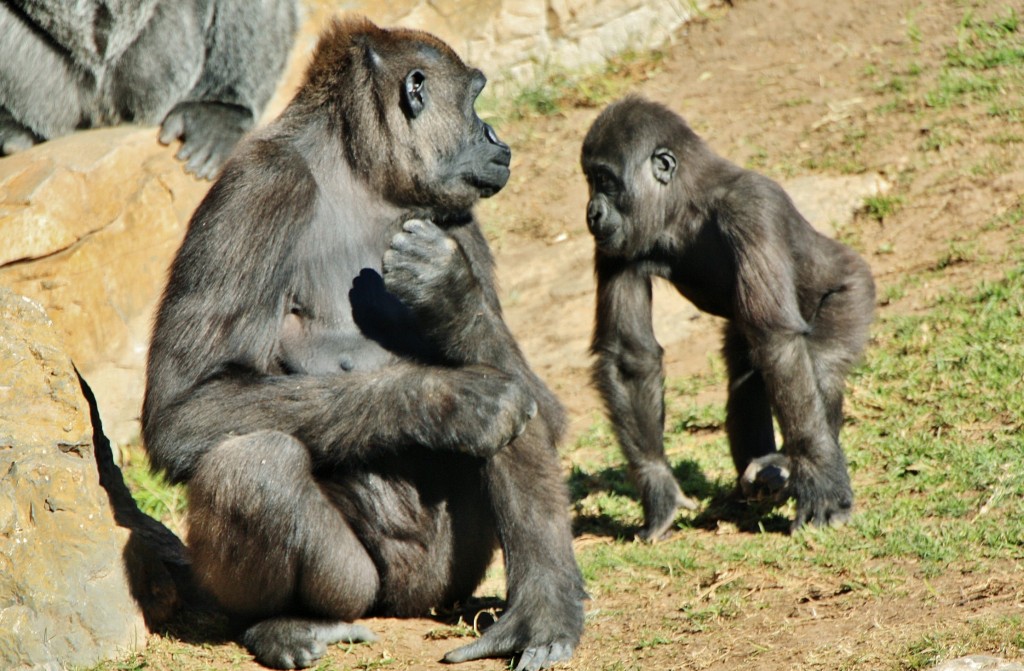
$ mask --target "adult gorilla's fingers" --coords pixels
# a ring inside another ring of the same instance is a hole
[[[409,219],[403,223],[402,229],[411,233],[415,233],[437,237],[441,236],[441,230],[431,220],[417,219]]]
[[[183,114],[179,111],[173,111],[164,120],[158,140],[161,144],[169,144],[175,140],[181,138],[184,133],[185,124]]]
[[[186,170],[198,177],[203,177],[203,171],[206,167],[211,157],[210,146],[204,143],[197,146],[193,144],[194,149],[191,150],[190,157],[186,165]],[[185,147],[190,145],[187,141]]]
[[[339,622],[322,632],[324,642],[329,643],[333,643],[341,641],[349,643],[360,642],[373,642],[379,639],[376,633],[363,625],[343,622]]]
[[[509,650],[506,642],[496,637],[484,635],[477,640],[448,652],[444,657],[442,661],[446,663],[459,663],[479,659],[513,655],[514,650]]]
[[[520,657],[514,671],[538,671],[549,667],[557,663],[570,659],[574,650],[574,646],[561,642],[555,642],[548,645],[525,650]]]

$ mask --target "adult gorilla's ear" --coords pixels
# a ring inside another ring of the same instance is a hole
[[[402,94],[402,101],[404,110],[409,118],[414,118],[418,117],[425,107],[427,102],[426,79],[425,73],[418,69],[413,69],[405,77]]]
[[[657,181],[663,184],[668,184],[675,172],[677,165],[677,161],[673,152],[666,148],[657,148],[651,157],[652,169],[653,175]]]

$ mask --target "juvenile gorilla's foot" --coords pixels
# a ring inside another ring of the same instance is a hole
[[[185,170],[201,178],[213,179],[239,140],[253,125],[254,121],[249,111],[238,106],[209,102],[189,102],[176,105],[163,121],[159,139],[162,144],[168,144],[178,139],[182,140],[182,145],[176,156],[179,160],[186,161]]]
[[[243,633],[242,642],[261,664],[275,669],[295,669],[312,666],[326,651],[326,646],[340,641],[353,642],[369,642],[377,640],[377,636],[369,629],[361,625],[343,622],[322,621],[296,618],[275,618],[257,623]]]
[[[679,508],[694,510],[698,507],[697,502],[683,494],[673,474],[666,464],[661,463],[635,470],[635,476],[644,512],[645,525],[637,534],[639,539],[649,542],[655,542],[664,538],[672,525]]]
[[[791,469],[789,458],[781,453],[773,453],[752,460],[744,471],[740,478],[740,487],[745,498],[749,500],[776,503],[781,503],[789,497]]]

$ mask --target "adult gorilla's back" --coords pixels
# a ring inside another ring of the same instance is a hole
[[[564,423],[557,400],[528,367],[501,317],[488,247],[469,208],[481,197],[496,193],[507,182],[510,151],[472,109],[485,80],[439,40],[420,31],[383,30],[363,20],[332,23],[321,39],[304,85],[281,118],[243,143],[192,218],[160,307],[150,353],[142,428],[153,465],[189,485],[189,540],[198,579],[226,609],[249,622],[242,640],[263,664],[286,668],[312,664],[330,641],[373,637],[351,621],[366,614],[421,614],[471,595],[499,543],[504,552],[508,578],[508,609],[483,637],[445,657],[452,662],[522,652],[519,668],[539,669],[570,656],[582,632],[582,583],[572,552],[566,493],[554,449]]]

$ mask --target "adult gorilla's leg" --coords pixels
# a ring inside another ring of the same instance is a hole
[[[530,423],[524,433],[487,462],[486,485],[497,522],[498,533],[504,554],[508,588],[508,605],[502,616],[480,639],[447,654],[444,661],[455,662],[509,654],[514,651],[523,651],[517,669],[539,669],[571,657],[583,627],[582,599],[586,597],[573,553],[572,534],[567,513],[568,498],[557,457],[544,422],[539,417]]]
[[[347,623],[365,613],[375,599],[379,578],[374,564],[337,509],[327,499],[312,476],[310,458],[304,446],[292,437],[278,432],[262,431],[225,440],[203,456],[189,487],[189,543],[198,580],[227,611],[255,621],[290,610],[324,620],[284,617],[259,622],[244,633],[243,641],[261,663],[278,668],[306,667],[323,654],[326,645],[342,639],[361,640],[374,637],[367,629]]]
[[[750,362],[748,341],[734,324],[730,323],[725,328],[723,350],[728,372],[728,397],[726,411],[726,431],[729,439],[730,449],[743,495],[755,499],[778,500],[784,497],[789,478],[789,465],[786,456],[777,452],[770,404],[763,376]]]
[[[73,67],[66,53],[28,24],[21,14],[9,8],[11,3],[0,2],[0,82],[0,109],[6,109],[0,128],[0,156],[27,148],[36,142],[70,133],[82,122],[92,104],[93,94],[86,83],[85,69]]]

